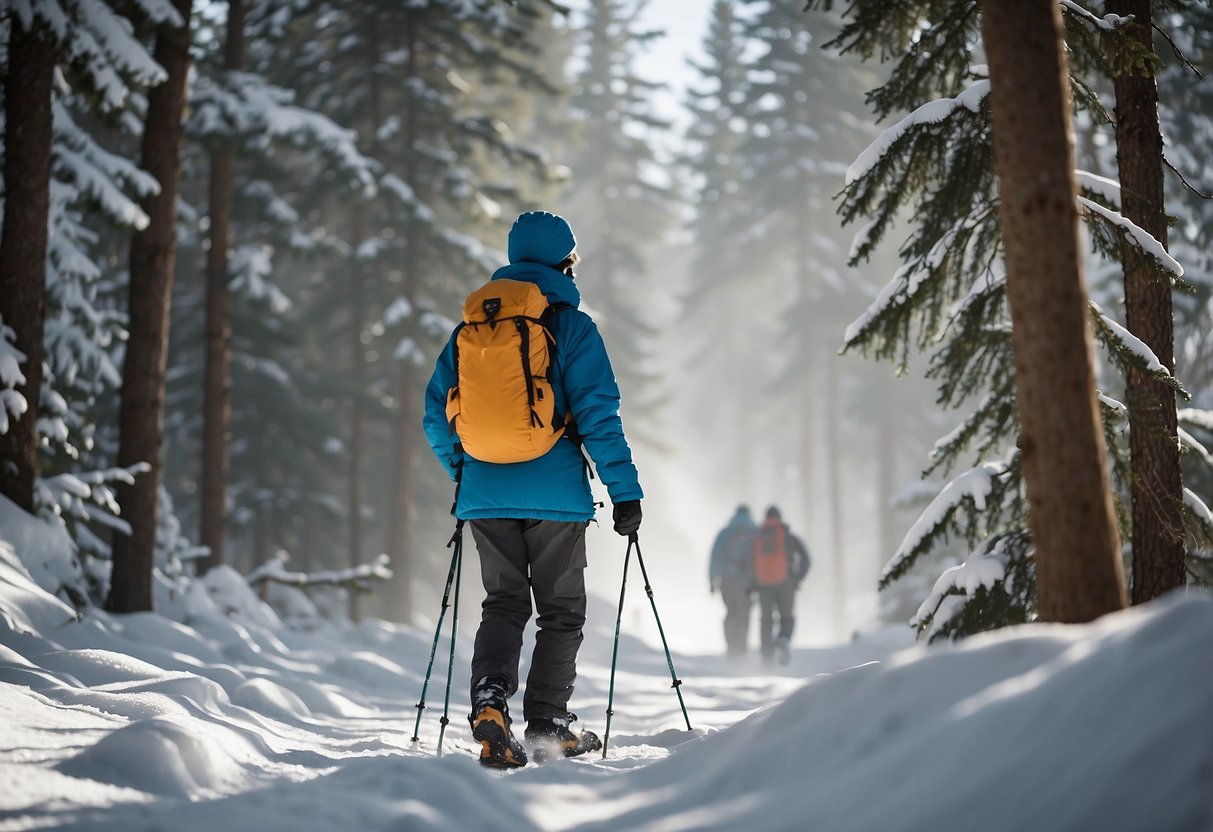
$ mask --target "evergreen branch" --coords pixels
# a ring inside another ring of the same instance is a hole
[[[1213,200],[1213,194],[1208,194],[1200,190],[1187,179],[1184,175],[1164,154],[1162,158],[1164,165],[1174,173],[1178,177],[1185,188],[1202,199],[1207,200]]]
[[[1177,59],[1184,64],[1199,78],[1203,80],[1205,75],[1193,64],[1179,48],[1168,32],[1160,26],[1157,22],[1153,22],[1152,26],[1154,30],[1161,34],[1168,43]]]
[[[1114,359],[1123,366],[1134,366],[1169,387],[1186,400],[1191,400],[1190,395],[1175,376],[1164,366],[1152,350],[1134,334],[1104,313],[1100,305],[1091,299],[1089,306],[1096,335],[1108,349]]]

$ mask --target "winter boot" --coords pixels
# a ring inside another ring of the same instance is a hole
[[[790,653],[788,641],[782,638],[777,640],[774,646],[774,657],[776,662],[780,665],[787,665],[790,661]]]
[[[525,737],[531,748],[537,762],[543,762],[556,757],[572,757],[602,748],[602,743],[597,735],[589,731],[574,731],[568,726],[578,718],[573,714],[567,714],[562,718],[538,718],[529,720],[525,732]]]
[[[480,764],[492,768],[514,768],[527,765],[528,758],[522,745],[513,737],[507,703],[508,680],[499,676],[483,677],[477,684],[473,698],[473,712],[468,718],[472,728],[473,737],[481,744]]]

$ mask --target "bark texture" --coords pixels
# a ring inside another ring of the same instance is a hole
[[[1129,372],[1127,401],[1130,423],[1132,514],[1132,602],[1138,605],[1186,583],[1185,550],[1182,534],[1182,491],[1175,395],[1171,388],[1138,369]],[[1162,144],[1158,112],[1157,80],[1149,73],[1123,74],[1115,80],[1117,155],[1123,214],[1166,247],[1168,231],[1164,210]],[[1122,245],[1127,328],[1144,342],[1171,373],[1175,370],[1172,296],[1170,284],[1153,273],[1149,263],[1127,242]],[[1130,33],[1153,55],[1151,0],[1114,0],[1108,4],[1110,12],[1135,17]]]
[[[1084,622],[1125,606],[1118,536],[1109,488],[1105,445],[1094,390],[1091,332],[1079,252],[1068,75],[1063,49],[1060,7],[1054,0],[983,0],[982,29],[990,70],[994,147],[1001,192],[1000,214],[1006,251],[1007,287],[1012,320],[1022,459],[1034,541],[1040,616],[1047,621]]]
[[[107,608],[115,612],[143,611],[152,609],[152,582],[160,484],[168,326],[176,244],[176,218],[183,132],[182,127],[189,63],[189,24],[192,0],[172,0],[187,25],[180,29],[164,28],[157,35],[154,59],[167,71],[167,80],[150,91],[142,145],[142,166],[160,182],[160,192],[143,200],[142,206],[150,219],[148,227],[133,236],[130,253],[129,333],[123,370],[118,464],[125,467],[146,461],[151,468],[131,485],[119,485],[118,500],[132,530],[130,536],[116,535],[113,544],[113,570]]]
[[[231,407],[231,350],[229,250],[231,243],[231,226],[234,154],[230,144],[212,153],[209,188],[210,222],[207,273],[206,334],[200,528],[199,543],[210,548],[210,554],[197,563],[202,574],[225,561],[227,506],[227,481],[229,469]],[[238,72],[243,66],[244,0],[229,0],[224,69]]]
[[[9,414],[9,430],[0,435],[0,492],[26,511],[34,511],[34,484],[37,473],[37,416],[42,382],[44,311],[52,132],[52,85],[57,49],[49,34],[38,28],[27,33],[17,15],[11,15],[5,95],[4,214],[0,240],[0,322],[15,332],[15,347],[27,357],[21,368],[25,383],[15,388],[27,401],[26,413],[16,418]]]

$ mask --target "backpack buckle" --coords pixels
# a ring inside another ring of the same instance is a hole
[[[501,310],[501,298],[487,298],[482,303],[482,308],[487,319],[491,321]]]

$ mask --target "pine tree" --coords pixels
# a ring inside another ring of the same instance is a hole
[[[850,167],[840,209],[844,219],[871,218],[856,239],[852,262],[860,262],[886,234],[903,209],[912,217],[910,237],[901,245],[902,267],[865,313],[848,328],[845,347],[906,363],[912,347],[931,354],[928,375],[939,385],[939,404],[951,408],[976,400],[976,405],[956,428],[936,444],[928,473],[952,468],[971,454],[979,464],[954,476],[920,516],[883,572],[882,587],[904,574],[919,557],[957,533],[966,540],[972,553],[962,566],[944,572],[914,621],[933,636],[972,632],[1036,616],[1035,576],[1019,453],[1013,447],[1019,433],[997,197],[992,164],[986,70],[976,59],[978,7],[964,0],[914,4],[892,14],[880,3],[857,2],[834,46],[866,56],[899,55],[888,82],[868,93],[879,119],[908,108],[911,112],[885,131]],[[1071,86],[1076,106],[1103,124],[1112,121],[1087,79],[1109,71],[1100,38],[1116,39],[1125,22],[1116,16],[1098,17],[1075,3],[1064,6],[1071,57]],[[1115,211],[1117,192],[1101,178],[1079,171],[1084,218],[1098,252],[1118,258],[1123,238],[1141,250],[1154,248]],[[1095,333],[1115,371],[1136,365],[1178,390],[1178,381],[1106,311],[1092,306]],[[1100,398],[1109,447],[1115,448],[1122,406],[1105,392]],[[1165,253],[1149,258],[1157,273],[1171,280],[1179,266]]]
[[[1018,444],[1029,503],[1040,613],[1044,620],[1083,623],[1125,606],[1118,533],[1112,509],[1104,445],[1094,386],[1092,348],[1080,259],[1071,138],[1071,116],[1060,8],[1051,0],[1036,0],[1013,7],[995,0],[982,3],[982,38],[989,61],[994,148],[1000,188],[999,210],[1005,249],[1007,295],[1012,320],[1020,430]]]
[[[132,111],[142,100],[136,93],[163,80],[165,74],[134,33],[146,24],[177,17],[171,6],[152,0],[121,4],[121,13],[111,3],[63,3],[41,0],[26,7],[53,37],[59,82],[54,89],[48,219],[50,234],[45,261],[44,349],[45,367],[38,403],[39,477],[35,480],[34,507],[45,520],[64,526],[74,540],[80,560],[79,579],[61,588],[61,595],[78,606],[104,596],[108,580],[106,531],[124,535],[130,530],[113,495],[115,483],[131,481],[143,466],[115,467],[107,405],[121,380],[118,368],[126,319],[115,292],[123,277],[108,268],[112,245],[126,230],[146,225],[147,219],[135,200],[156,190],[156,182],[122,155],[104,148],[97,136],[114,134],[137,123]]]
[[[598,287],[589,293],[589,304],[602,315],[598,322],[611,349],[612,364],[624,395],[625,413],[634,414],[629,433],[655,446],[661,445],[649,425],[657,408],[667,399],[652,357],[660,333],[650,311],[658,278],[647,270],[650,254],[660,260],[664,234],[673,224],[671,184],[661,180],[655,143],[670,122],[654,114],[652,96],[661,85],[638,75],[635,65],[636,52],[650,47],[663,33],[640,29],[636,20],[640,7],[629,0],[594,0],[588,5],[584,27],[585,62],[574,77],[570,107],[583,126],[582,141],[570,158],[572,180],[567,213],[575,230],[587,285]]]
[[[4,382],[11,392],[5,397],[13,417],[6,430],[0,432],[0,492],[26,511],[34,512],[34,484],[37,473],[37,424],[43,365],[43,339],[52,137],[52,84],[56,61],[56,39],[39,3],[9,18],[8,64],[4,88],[5,97],[4,214],[0,242],[0,340],[12,340],[11,355],[21,361],[25,369],[7,373]]]
[[[1192,404],[1178,412],[1179,444],[1183,452],[1181,457],[1188,572],[1200,583],[1213,584],[1213,478],[1213,316],[1213,197],[1213,178],[1201,152],[1213,139],[1213,90],[1207,80],[1213,69],[1213,9],[1206,4],[1189,4],[1178,14],[1161,16],[1159,21],[1175,48],[1161,47],[1159,56],[1165,64],[1158,72],[1159,102],[1168,136],[1166,159],[1175,174],[1166,178],[1166,203],[1179,220],[1170,229],[1173,254],[1185,267],[1184,278],[1192,289],[1175,297],[1175,355],[1179,373],[1194,394]]]
[[[693,386],[698,392],[692,406],[706,438],[742,435],[753,414],[750,404],[761,389],[761,377],[743,369],[755,365],[759,346],[751,329],[733,319],[753,287],[737,278],[748,271],[736,239],[744,225],[747,203],[741,183],[744,161],[741,150],[747,127],[744,110],[746,74],[743,22],[737,15],[735,0],[715,0],[703,42],[704,62],[691,64],[699,76],[696,85],[689,87],[685,106],[691,119],[686,134],[688,151],[682,161],[689,177],[694,214],[688,225],[693,253],[678,326],[692,341],[686,372],[711,368],[711,377],[724,372],[737,381],[730,384],[731,395],[722,400],[715,377]],[[737,448],[736,443],[722,442],[719,470],[728,472],[740,494],[753,493],[752,455]]]
[[[229,472],[230,388],[230,334],[229,249],[230,244],[234,154],[232,146],[217,148],[211,155],[209,202],[209,244],[207,266],[206,343],[203,405],[202,496],[199,543],[209,549],[209,555],[197,565],[201,573],[223,562],[226,532],[227,480]],[[236,73],[242,69],[244,58],[244,0],[228,0],[223,70]]]
[[[348,253],[344,243],[306,209],[319,187],[352,204],[373,193],[378,167],[357,150],[355,135],[321,114],[299,105],[296,92],[269,83],[260,72],[227,70],[223,32],[227,21],[200,19],[211,29],[197,40],[212,45],[200,58],[190,103],[183,197],[187,203],[217,202],[211,196],[209,157],[229,152],[233,157],[232,231],[223,283],[230,297],[231,461],[226,485],[232,510],[227,536],[245,545],[250,569],[282,548],[307,554],[335,546],[334,523],[344,523],[344,513],[334,511],[327,480],[336,474],[335,423],[325,410],[326,391],[317,371],[318,356],[306,357],[297,297],[304,289],[294,272],[308,273],[315,262],[331,263]],[[193,224],[182,232],[181,269],[174,291],[171,360],[168,478],[179,495],[196,491],[201,472],[202,397],[206,335],[201,323],[208,298],[203,285],[207,278],[192,267],[200,262],[212,267],[216,245],[203,252],[204,237]],[[282,10],[270,4],[254,4],[247,27],[250,62],[260,69],[279,39],[265,18]],[[179,500],[184,518],[201,519],[199,500],[186,496]]]
[[[1181,514],[1182,492],[1174,390],[1145,372],[1131,368],[1128,377],[1127,404],[1129,408],[1131,462],[1133,575],[1131,584],[1134,603],[1142,603],[1183,584],[1186,576]],[[1115,78],[1117,158],[1124,216],[1166,247],[1168,230],[1163,199],[1162,137],[1159,129],[1157,85],[1153,74],[1153,5],[1151,0],[1122,0],[1110,3],[1108,11],[1133,18],[1125,33],[1139,42],[1148,60],[1125,69]],[[1145,343],[1168,371],[1175,373],[1172,286],[1157,279],[1149,261],[1126,242],[1122,245],[1128,330]]]
[[[191,0],[173,0],[181,25],[160,27],[154,57],[168,74],[167,81],[151,90],[142,141],[142,165],[161,185],[158,193],[143,200],[150,225],[133,236],[130,254],[130,335],[124,360],[118,463],[123,468],[146,462],[150,470],[132,484],[121,484],[117,497],[132,526],[131,535],[117,538],[113,548],[114,571],[107,609],[118,613],[152,609],[151,587],[159,493],[164,399],[164,372],[166,360],[169,312],[176,243],[176,216],[186,85],[189,63]]]

